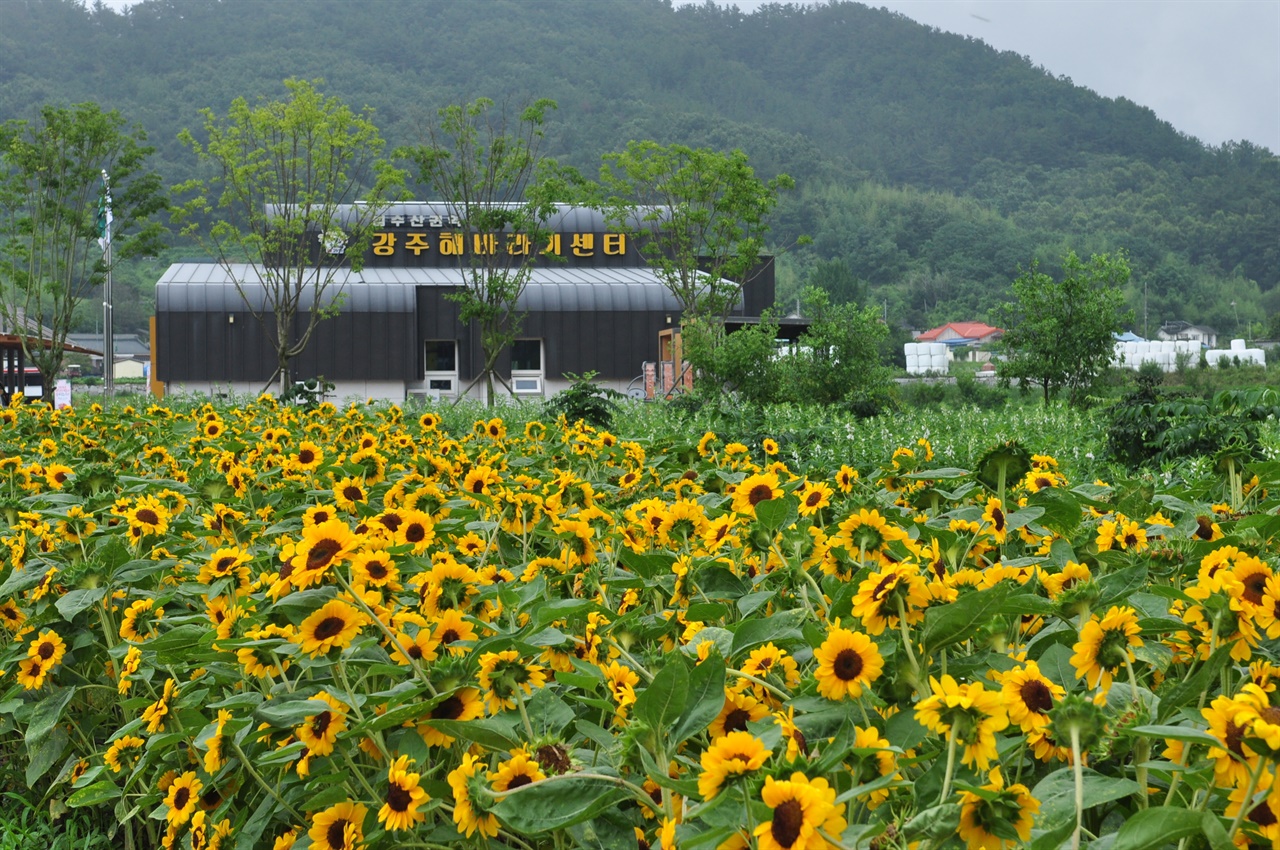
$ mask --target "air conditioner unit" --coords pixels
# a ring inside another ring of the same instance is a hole
[[[542,378],[539,376],[531,376],[529,377],[513,377],[512,382],[513,391],[517,394],[537,394],[542,392]]]

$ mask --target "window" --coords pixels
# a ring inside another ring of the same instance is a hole
[[[541,339],[524,339],[514,341],[512,345],[511,358],[511,367],[513,375],[517,373],[531,373],[542,374],[542,362]]]
[[[432,397],[450,396],[456,393],[458,376],[457,357],[457,343],[453,340],[428,340],[425,344],[425,377],[427,394]]]
[[[513,341],[511,352],[512,389],[517,394],[540,394],[543,390],[543,372],[542,341],[538,339],[525,339]]]
[[[452,373],[457,373],[456,342],[452,340],[430,340],[425,343],[425,371],[429,373],[447,372]]]

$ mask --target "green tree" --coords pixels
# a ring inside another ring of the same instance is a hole
[[[146,159],[153,151],[142,128],[128,127],[118,111],[105,112],[94,102],[67,107],[44,105],[36,121],[11,120],[0,126],[0,317],[21,339],[26,360],[39,369],[46,398],[63,363],[65,342],[77,305],[103,283],[111,262],[159,250],[163,227],[151,218],[167,205],[158,175],[146,169]],[[110,221],[105,214],[104,175],[109,179],[112,197]],[[110,369],[110,352],[104,352]],[[110,243],[110,257],[103,250]]]
[[[888,328],[880,319],[880,312],[874,307],[860,307],[855,304],[830,304],[827,292],[810,287],[803,293],[804,314],[812,319],[810,326],[789,353],[780,359],[779,378],[782,400],[803,404],[838,405],[864,416],[873,415],[889,405],[893,398],[891,372],[881,361],[881,345],[888,335]]]
[[[340,310],[342,284],[349,271],[358,271],[384,202],[398,196],[403,176],[380,157],[385,144],[368,111],[356,113],[336,98],[323,96],[312,82],[288,79],[286,100],[261,100],[253,107],[242,97],[233,101],[225,118],[203,109],[207,142],[200,144],[188,129],[180,137],[215,174],[210,178],[190,180],[178,190],[198,193],[179,211],[185,234],[195,238],[216,256],[275,349],[277,365],[265,387],[278,380],[281,393],[293,385],[290,361],[305,350],[319,322]],[[216,213],[219,219],[210,226],[203,224]]]
[[[792,179],[783,173],[768,181],[758,179],[741,149],[727,153],[684,146],[631,141],[624,151],[605,155],[601,173],[605,214],[611,228],[629,234],[663,283],[679,301],[684,320],[726,316],[734,306],[746,280],[759,266],[768,227],[767,218],[776,206],[779,191],[795,187]]]
[[[1042,387],[1045,404],[1064,389],[1072,405],[1078,405],[1114,356],[1114,335],[1133,320],[1132,312],[1125,310],[1123,290],[1131,273],[1124,253],[1094,255],[1084,263],[1071,251],[1063,258],[1063,275],[1061,281],[1039,271],[1036,260],[1012,284],[1015,301],[1001,305],[994,312],[994,321],[1006,330],[999,346],[1007,361],[1000,368],[1001,380],[1006,386],[1013,378]]]
[[[395,152],[415,164],[419,181],[432,189],[456,220],[466,248],[460,257],[461,288],[451,296],[460,306],[460,319],[475,323],[479,333],[483,360],[481,371],[466,391],[484,379],[487,403],[493,405],[495,379],[512,391],[495,369],[500,354],[518,338],[522,317],[516,305],[551,234],[546,223],[553,212],[558,184],[553,163],[541,154],[546,112],[557,107],[554,101],[541,99],[523,108],[514,122],[504,109],[495,109],[493,100],[482,98],[468,104],[447,106],[438,111],[438,122],[429,128],[424,143]]]

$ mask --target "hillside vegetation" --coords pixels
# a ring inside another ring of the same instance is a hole
[[[0,31],[0,119],[32,116],[41,103],[95,100],[147,128],[158,151],[154,164],[172,184],[193,175],[194,161],[175,139],[182,128],[199,126],[199,108],[223,109],[236,96],[281,95],[284,77],[325,78],[327,91],[357,106],[369,105],[390,144],[412,143],[437,107],[483,95],[516,105],[537,96],[558,100],[549,135],[552,155],[593,175],[602,155],[638,138],[745,150],[761,173],[788,172],[798,183],[774,220],[778,245],[809,234],[814,244],[788,253],[781,267],[779,298],[790,299],[805,283],[819,283],[838,301],[880,304],[895,324],[925,326],[945,320],[983,318],[1033,257],[1049,270],[1065,252],[1129,251],[1134,271],[1128,294],[1141,333],[1173,318],[1204,322],[1229,335],[1280,310],[1280,159],[1245,140],[1210,149],[1129,100],[1104,98],[1035,67],[1028,59],[914,23],[900,15],[844,1],[816,7],[771,5],[749,15],[711,5],[674,7],[658,0],[491,0],[482,3],[429,0],[242,2],[211,0],[147,0],[122,14],[65,0],[5,0]],[[124,273],[144,297],[127,316],[145,322],[145,289],[156,264]]]

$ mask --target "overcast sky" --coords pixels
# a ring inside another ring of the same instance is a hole
[[[1247,140],[1280,154],[1280,0],[877,0],[867,5],[884,7],[941,30],[977,37],[998,50],[1014,51],[1057,76],[1064,76],[1107,97],[1123,96],[1148,107],[1179,130],[1215,146],[1227,141]],[[769,0],[733,0],[732,4],[748,12]],[[129,5],[132,0],[106,0],[113,8]]]

